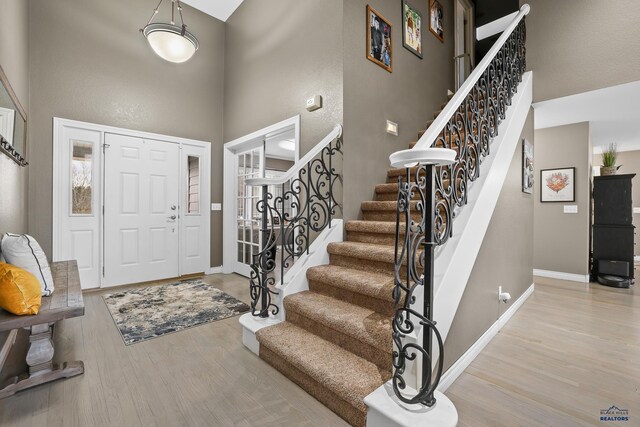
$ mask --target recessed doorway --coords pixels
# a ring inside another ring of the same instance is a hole
[[[223,273],[237,273],[248,277],[251,272],[252,257],[258,254],[262,246],[261,215],[257,210],[257,204],[261,197],[261,188],[247,186],[245,180],[252,178],[275,178],[283,174],[291,168],[299,158],[299,131],[300,115],[252,133],[225,144],[224,149],[225,190],[224,199],[224,239]],[[273,188],[270,192],[276,197],[279,189]]]

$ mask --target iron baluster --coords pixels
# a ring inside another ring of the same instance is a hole
[[[435,248],[446,243],[453,235],[453,224],[457,210],[468,203],[470,186],[480,175],[480,164],[490,153],[490,143],[498,134],[498,127],[504,119],[526,68],[526,26],[523,18],[493,58],[478,76],[474,86],[447,120],[433,142],[432,147],[457,150],[453,164],[419,164],[413,171],[407,167],[406,177],[400,175],[397,203],[394,260],[394,283],[393,296],[396,308],[392,323],[393,352],[392,357],[392,385],[398,399],[406,403],[420,403],[431,407],[435,402],[434,393],[441,378],[444,356],[443,341],[433,318]],[[414,394],[410,394],[405,377],[409,362],[421,360],[422,374]],[[423,306],[418,310],[412,307],[418,301],[415,293],[419,288],[423,294]],[[422,342],[410,341],[408,336],[417,332],[420,326],[422,331]],[[434,366],[434,347],[440,356]],[[417,212],[412,212],[412,200]]]
[[[295,173],[290,173],[286,180],[269,183],[272,179],[259,178],[247,180],[247,186],[261,186],[262,196],[256,206],[256,211],[260,213],[262,244],[259,253],[253,255],[251,266],[250,281],[251,313],[257,317],[276,316],[280,311],[279,306],[275,299],[278,285],[283,286],[285,277],[290,267],[303,255],[309,252],[310,245],[317,234],[330,226],[332,219],[337,217],[337,209],[342,207],[336,198],[334,186],[342,181],[340,172],[335,170],[334,156],[341,155],[341,126],[338,126],[322,143],[322,147],[314,157],[303,165],[295,166]],[[280,190],[280,194],[272,194],[271,189]]]

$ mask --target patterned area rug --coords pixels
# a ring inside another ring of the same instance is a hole
[[[249,306],[214,287],[199,280],[192,280],[157,286],[153,286],[130,290],[103,296],[105,302],[115,323],[119,330],[126,345],[140,342],[207,323],[235,316],[249,311]]]

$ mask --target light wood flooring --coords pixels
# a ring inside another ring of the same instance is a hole
[[[241,329],[235,317],[130,346],[125,346],[98,292],[85,294],[86,316],[64,321],[56,333],[60,352],[55,358],[62,360],[83,359],[87,367],[85,375],[24,392],[0,402],[0,426],[312,426],[347,426],[341,419],[246,349],[241,344]],[[622,290],[548,279],[536,279],[536,291],[512,319],[450,388],[447,393],[458,408],[461,427],[622,425],[640,426],[640,301],[634,290]],[[204,280],[248,303],[247,280],[238,276],[213,275]],[[614,405],[629,410],[631,420],[627,423],[599,423],[600,410]]]
[[[447,396],[454,402],[459,414],[461,427],[540,426],[640,426],[640,299],[635,289],[614,289],[595,284],[583,284],[535,277],[536,288],[533,294],[502,330],[447,391]],[[608,408],[612,405],[629,410],[630,421],[626,422],[599,422],[600,410]]]
[[[102,294],[114,291],[108,291],[85,294],[86,313],[84,317],[64,321],[56,332],[57,347],[61,353],[54,359],[65,360],[84,360],[86,369],[84,375],[23,392],[0,401],[0,426],[66,426],[91,427],[112,426],[116,427],[155,426],[349,426],[344,421],[244,347],[241,338],[242,333],[237,316],[126,347],[102,299]],[[203,280],[245,302],[249,303],[248,280],[236,275],[212,275]]]

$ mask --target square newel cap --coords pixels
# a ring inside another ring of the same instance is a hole
[[[407,149],[395,152],[389,157],[392,168],[409,168],[418,165],[436,165],[440,166],[445,165],[449,165],[455,162],[456,153],[453,149],[439,148],[427,148],[415,149]]]

